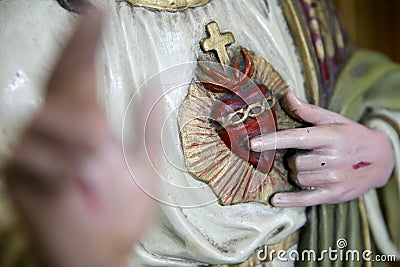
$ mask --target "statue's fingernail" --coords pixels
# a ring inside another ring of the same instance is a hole
[[[267,150],[271,150],[275,149],[275,141],[274,143],[275,138],[273,136],[272,138],[268,135],[264,135],[266,136],[254,138],[250,141],[251,143],[251,150],[258,152]]]
[[[276,195],[272,197],[271,201],[270,201],[272,206],[277,207],[279,207],[286,204],[287,203],[284,198],[282,200],[281,196],[278,195],[280,194],[276,194]]]
[[[260,139],[258,137],[257,139],[253,139],[250,141],[251,145],[251,150],[256,151],[260,151],[261,147],[262,147],[262,143]]]

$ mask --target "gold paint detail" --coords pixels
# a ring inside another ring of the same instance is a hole
[[[327,5],[327,1],[318,1],[312,0],[312,3],[315,3],[315,5],[320,5],[319,7],[315,7],[311,9],[315,9],[315,13],[316,18],[313,18],[313,20],[317,20],[318,19],[320,24],[319,29],[320,30],[319,35],[321,36],[324,49],[325,49],[326,59],[327,60],[334,57],[336,53],[336,51],[334,39],[336,36],[336,34],[330,26],[329,24],[330,22],[328,15],[329,6]]]
[[[230,65],[230,60],[227,51],[226,46],[234,43],[235,39],[232,33],[230,32],[225,33],[221,33],[218,24],[214,21],[206,25],[206,30],[210,37],[205,38],[200,41],[200,45],[204,52],[216,51],[216,52],[221,64],[226,65]]]
[[[230,150],[219,136],[217,130],[209,119],[217,101],[225,94],[212,92],[207,89],[200,83],[194,81],[189,88],[188,95],[180,107],[178,119],[183,152],[187,169],[195,179],[207,183],[211,188],[218,198],[221,205],[231,205],[250,202],[258,202],[268,205],[269,198],[274,192],[291,190],[292,186],[287,182],[288,171],[285,167],[283,160],[287,150],[276,150],[274,166],[268,174],[262,172]],[[291,119],[284,111],[279,101],[282,96],[289,90],[286,83],[274,69],[265,59],[250,52],[255,69],[252,79],[255,83],[264,85],[271,91],[274,98],[274,107],[279,131],[300,126],[300,124]],[[231,59],[241,54],[240,48],[236,47],[227,52]],[[198,61],[216,61],[215,56],[206,54]]]
[[[318,63],[314,60],[316,57],[313,50],[313,45],[306,34],[307,30],[307,26],[302,22],[302,18],[300,16],[301,12],[299,9],[297,1],[279,0],[283,10],[283,12],[294,40],[294,42],[300,55],[300,58],[302,63],[304,79],[305,79],[305,87],[307,94],[309,100],[311,104],[319,105],[319,83],[318,76],[319,78]]]
[[[176,12],[183,11],[189,8],[193,8],[203,6],[209,3],[212,0],[122,0],[124,1],[135,6],[144,7],[152,10],[159,11],[163,11]]]
[[[299,231],[296,231],[288,236],[277,244],[269,246],[263,246],[255,250],[255,252],[245,261],[241,263],[237,264],[231,264],[213,265],[209,265],[209,267],[255,267],[267,262],[271,261],[275,258],[271,258],[269,254],[265,255],[265,252],[276,251],[276,252],[281,251],[287,251],[298,243]],[[267,258],[264,260],[259,260],[259,256]],[[273,253],[275,254],[271,256],[276,256],[277,253]]]
[[[250,105],[246,108],[242,108],[234,112],[230,113],[227,117],[223,117],[217,118],[218,122],[220,122],[223,127],[226,127],[242,123],[249,118],[253,118],[258,116],[265,111],[269,110],[273,108],[275,104],[275,99],[270,95],[269,95],[262,101],[257,102]],[[241,118],[237,120],[234,119],[237,118]],[[258,110],[255,113],[254,110]]]

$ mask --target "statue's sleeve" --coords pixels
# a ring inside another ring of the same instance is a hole
[[[378,53],[367,51],[358,51],[349,61],[339,77],[330,106],[331,109],[342,114],[367,126],[384,132],[392,141],[395,160],[395,167],[392,176],[387,185],[379,189],[375,189],[365,194],[363,198],[367,215],[369,228],[375,244],[382,254],[389,255],[396,255],[397,259],[400,259],[399,249],[400,245],[400,220],[398,216],[398,208],[400,204],[399,192],[400,176],[400,65],[392,62],[386,57]]]

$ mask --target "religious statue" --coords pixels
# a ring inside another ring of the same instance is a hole
[[[399,218],[397,214],[399,201],[400,113],[400,67],[382,55],[371,51],[356,50],[345,38],[331,2],[327,0],[62,0],[6,0],[0,2],[1,61],[3,66],[0,75],[0,162],[2,168],[15,151],[11,148],[21,139],[21,132],[32,122],[34,111],[52,99],[53,91],[43,92],[55,59],[65,45],[65,40],[88,6],[93,6],[106,10],[107,17],[97,57],[86,50],[96,39],[83,30],[72,36],[72,43],[82,37],[88,44],[82,48],[82,64],[96,60],[98,102],[107,117],[107,124],[93,114],[93,120],[103,122],[95,125],[93,138],[84,135],[82,139],[104,144],[101,154],[82,175],[98,174],[95,167],[102,165],[122,166],[125,162],[142,191],[158,200],[157,214],[148,230],[132,250],[135,260],[145,266],[334,266],[371,266],[371,261],[330,261],[328,257],[312,261],[281,261],[274,255],[259,256],[267,251],[313,250],[318,254],[327,249],[371,250],[376,254],[394,255],[400,260]],[[37,260],[30,246],[19,239],[23,234],[8,203],[6,189],[0,183],[0,232],[0,265],[17,266]],[[162,144],[163,150],[159,159],[146,164],[139,155],[145,155],[147,151],[132,152],[143,137],[140,116],[152,111],[140,109],[150,97],[159,110],[150,130]],[[54,111],[54,119],[41,113],[31,129],[40,132],[46,120],[56,121],[57,109],[72,115],[65,120],[91,119],[79,99],[84,99],[98,111],[94,94],[74,91],[76,107],[67,109],[56,101],[49,110]],[[149,192],[142,172],[134,170],[150,166],[162,185],[158,193]],[[69,134],[79,141],[78,133],[58,121],[59,134]],[[57,65],[47,88],[63,77],[61,65]],[[125,204],[140,207],[133,196],[126,197]],[[120,190],[129,195],[129,183],[120,183]],[[127,155],[123,156],[115,147],[122,142]],[[93,72],[75,73],[82,80]],[[78,153],[79,147],[72,146],[70,154]],[[86,194],[91,195],[90,187],[83,185]],[[67,89],[56,89],[67,97]],[[107,141],[111,135],[122,138]],[[88,82],[89,87],[96,88],[95,82]],[[109,126],[113,131],[101,134]],[[120,214],[129,212],[121,207]],[[346,246],[342,246],[339,240],[346,241]],[[56,169],[45,166],[50,172]],[[68,60],[66,51],[62,58]],[[55,127],[48,138],[53,137]]]

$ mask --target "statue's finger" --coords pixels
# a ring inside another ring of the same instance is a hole
[[[290,129],[276,132],[272,132],[261,136],[256,137],[251,139],[251,149],[254,151],[261,151],[279,149],[287,149],[291,148],[300,149],[315,149],[330,145],[333,137],[329,130],[325,127],[319,126],[314,127]]]
[[[95,63],[96,49],[100,39],[102,28],[103,15],[99,10],[93,9],[84,16],[78,24],[73,34],[61,55],[48,84],[48,97],[57,96],[64,99],[68,96],[75,96],[75,99],[96,101],[96,78]]]
[[[317,151],[311,151],[313,152],[302,153],[298,153],[288,158],[288,164],[291,169],[300,172],[305,171],[309,171],[326,170],[337,167],[341,161],[339,157],[335,155],[328,155],[321,153]]]
[[[270,203],[275,207],[281,208],[294,207],[304,207],[317,205],[331,203],[332,197],[327,189],[313,189],[311,190],[305,190],[297,192],[291,192],[277,193],[271,198]]]
[[[285,110],[293,117],[300,120],[308,122],[315,125],[337,123],[341,123],[346,121],[346,119],[340,115],[331,111],[322,108],[314,105],[309,104],[300,100],[291,93],[290,92],[282,99],[282,104]]]
[[[323,187],[329,184],[335,184],[339,182],[338,178],[337,173],[336,171],[304,171],[302,172],[298,172],[290,177],[292,177],[292,178],[298,186],[302,188],[315,187]]]

